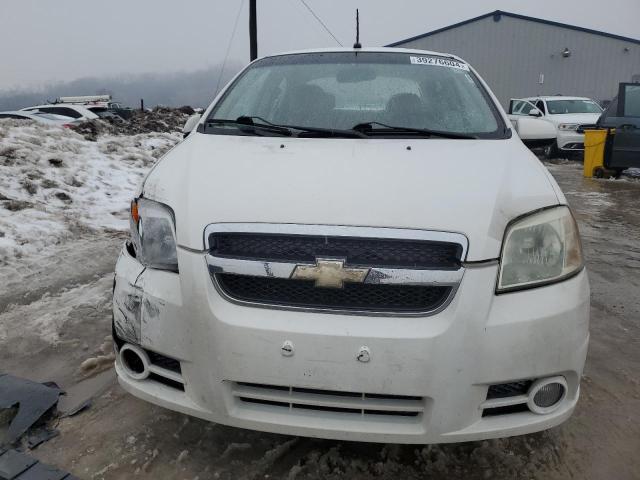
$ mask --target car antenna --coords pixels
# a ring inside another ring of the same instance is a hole
[[[354,49],[361,49],[362,47],[359,40],[359,11],[360,10],[356,9],[356,41],[353,46]]]

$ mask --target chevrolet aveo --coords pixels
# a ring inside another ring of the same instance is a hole
[[[187,138],[162,158],[145,179],[131,205],[131,240],[125,243],[116,266],[113,303],[116,369],[121,387],[139,398],[174,410],[222,424],[271,432],[346,440],[407,443],[457,442],[530,433],[558,425],[569,417],[576,406],[589,337],[589,289],[576,222],[559,187],[541,163],[526,148],[493,94],[472,67],[455,56],[423,51],[381,48],[308,51],[271,56],[252,62],[216,97]]]

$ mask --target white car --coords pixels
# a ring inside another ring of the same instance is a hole
[[[75,120],[80,120],[80,121],[96,119],[100,117],[86,107],[82,105],[65,104],[59,103],[61,104],[47,104],[24,108],[20,111],[49,113],[73,118]]]
[[[73,118],[60,115],[38,112],[16,111],[5,111],[0,113],[0,119],[5,119],[7,118],[21,120],[31,120],[39,123],[51,125],[57,125],[70,128],[78,122]]]
[[[167,408],[226,425],[285,434],[358,441],[412,443],[456,442],[523,434],[550,428],[568,419],[576,406],[589,337],[589,285],[576,223],[565,198],[551,175],[513,132],[505,112],[476,71],[457,56],[416,50],[378,48],[315,50],[270,56],[253,62],[231,81],[204,113],[195,130],[155,165],[131,203],[131,240],[125,243],[116,265],[113,301],[113,328],[119,384],[133,395]],[[520,137],[528,137],[526,121],[520,127]]]
[[[584,148],[584,129],[594,127],[603,110],[598,103],[591,99],[584,97],[552,96],[541,96],[510,100],[509,116],[512,121],[516,121],[523,116],[532,116],[548,122],[554,126],[557,132],[556,137],[556,142],[549,145],[545,148],[545,155],[549,158],[557,157],[560,153],[582,152]]]

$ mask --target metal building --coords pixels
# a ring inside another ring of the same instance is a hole
[[[560,23],[497,10],[453,25],[393,43],[388,46],[414,48],[451,53],[461,57],[473,65],[488,83],[503,105],[507,106],[510,98],[557,94],[590,97],[597,100],[609,100],[617,94],[619,82],[640,82],[640,40]]]

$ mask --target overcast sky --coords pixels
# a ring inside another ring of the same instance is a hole
[[[222,62],[228,47],[235,20],[239,12],[238,28],[229,50],[229,61],[248,62],[248,0],[110,0],[106,1],[72,0],[0,0],[0,89],[19,87],[31,88],[57,81],[66,81],[89,76],[113,76],[151,72],[170,72],[196,70]],[[366,46],[379,46],[445,26],[498,9],[604,31],[640,39],[640,0],[446,0],[305,0],[344,45],[353,45],[355,8],[360,8],[362,43]],[[318,23],[300,0],[258,0],[259,55],[302,48],[336,46],[336,42]]]

